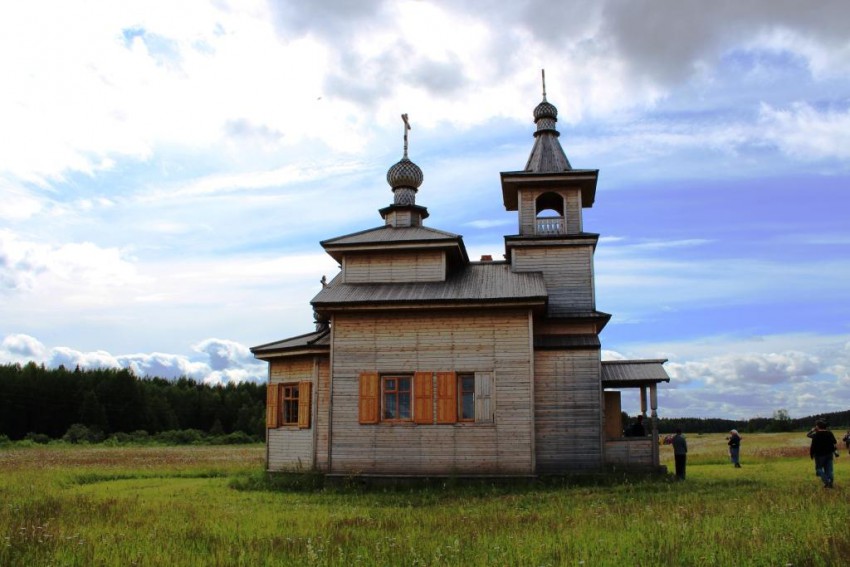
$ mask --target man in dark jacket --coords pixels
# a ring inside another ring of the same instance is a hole
[[[676,429],[676,433],[672,440],[676,474],[677,480],[684,480],[686,472],[687,448],[687,443],[685,438],[682,434],[681,429]]]
[[[821,479],[825,488],[832,488],[834,479],[833,472],[833,460],[835,455],[837,455],[837,441],[832,432],[827,429],[826,423],[822,420],[817,420],[814,430],[810,431],[808,435],[811,439],[810,452],[810,457],[814,460],[816,473]]]

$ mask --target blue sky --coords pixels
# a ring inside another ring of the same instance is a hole
[[[540,100],[540,68],[546,68],[548,99],[558,107],[561,142],[574,168],[600,169],[596,204],[585,212],[584,229],[601,235],[595,262],[598,308],[614,315],[602,336],[605,359],[666,357],[673,381],[660,392],[660,415],[747,418],[787,409],[793,417],[847,409],[850,398],[850,221],[850,35],[850,4],[843,2],[750,1],[678,2],[411,1],[187,2],[26,2],[0,6],[0,259],[0,362],[132,367],[139,375],[188,376],[214,383],[265,378],[265,365],[253,360],[247,348],[311,330],[310,299],[337,269],[318,241],[382,224],[377,210],[392,202],[385,171],[402,156],[402,112],[411,116],[410,155],[426,175],[416,201],[429,208],[428,226],[462,234],[471,256],[503,254],[503,235],[516,233],[516,215],[503,210],[498,173],[523,168],[533,141],[532,109]]]

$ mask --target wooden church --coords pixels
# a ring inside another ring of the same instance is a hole
[[[329,475],[452,476],[526,476],[604,470],[608,467],[658,469],[657,384],[669,380],[660,360],[602,361],[599,335],[611,316],[596,309],[593,258],[599,235],[583,231],[582,211],[594,205],[599,170],[573,169],[559,142],[556,107],[547,101],[544,87],[543,101],[534,108],[534,142],[525,169],[500,173],[504,208],[517,213],[518,234],[505,236],[505,260],[470,261],[461,236],[424,225],[429,211],[415,201],[424,173],[408,157],[406,115],[403,158],[386,172],[393,203],[381,209],[382,225],[320,242],[325,251],[340,264],[340,272],[313,298],[316,331],[252,348],[255,357],[269,362],[266,457],[268,471],[315,470]],[[650,410],[648,436],[624,438],[619,396],[638,395],[643,416]]]

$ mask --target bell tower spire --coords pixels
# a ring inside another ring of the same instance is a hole
[[[525,168],[526,171],[538,173],[552,173],[572,170],[572,167],[558,139],[560,134],[556,128],[558,110],[554,105],[547,101],[545,78],[545,70],[541,70],[542,84],[542,102],[538,104],[533,113],[534,119],[537,129],[534,134],[535,142]]]

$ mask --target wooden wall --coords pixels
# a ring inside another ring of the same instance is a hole
[[[311,427],[307,429],[299,429],[297,425],[282,426],[274,429],[267,429],[267,451],[268,459],[267,466],[268,470],[309,470],[313,468],[314,462],[314,451],[315,403],[312,403],[311,418]],[[313,356],[277,359],[271,361],[270,374],[270,380],[271,384],[284,383],[295,383],[303,381],[311,381],[314,385],[313,390],[315,390],[316,378],[316,362]]]
[[[361,314],[336,314],[333,319],[333,404],[331,442],[331,471],[335,473],[410,474],[532,474],[534,466],[533,445],[531,325],[529,311],[519,309],[503,311]],[[412,423],[363,425],[358,424],[358,375],[365,370],[386,373],[424,371],[493,372],[495,416],[494,423],[468,423],[444,425],[421,425]]]
[[[646,468],[658,466],[654,461],[654,455],[652,450],[654,441],[652,437],[645,438],[626,438],[614,440],[609,440],[605,442],[606,451],[605,460],[607,465],[618,465],[633,468]]]
[[[394,282],[423,282],[444,281],[446,276],[446,264],[444,251],[434,251],[404,252],[395,253],[360,255],[349,254],[345,256],[343,266],[343,277],[345,283]]]
[[[330,363],[328,357],[316,357],[316,374],[318,383],[314,400],[315,406],[313,425],[315,429],[315,466],[317,470],[328,471],[330,403]]]
[[[513,270],[518,272],[535,271],[542,271],[549,297],[548,313],[550,317],[564,316],[577,311],[595,310],[595,303],[593,279],[593,247],[589,244],[571,246],[518,246],[513,249],[512,260]]]
[[[602,466],[602,398],[600,350],[539,351],[535,353],[535,415],[537,472],[542,473],[561,473],[597,469]]]

